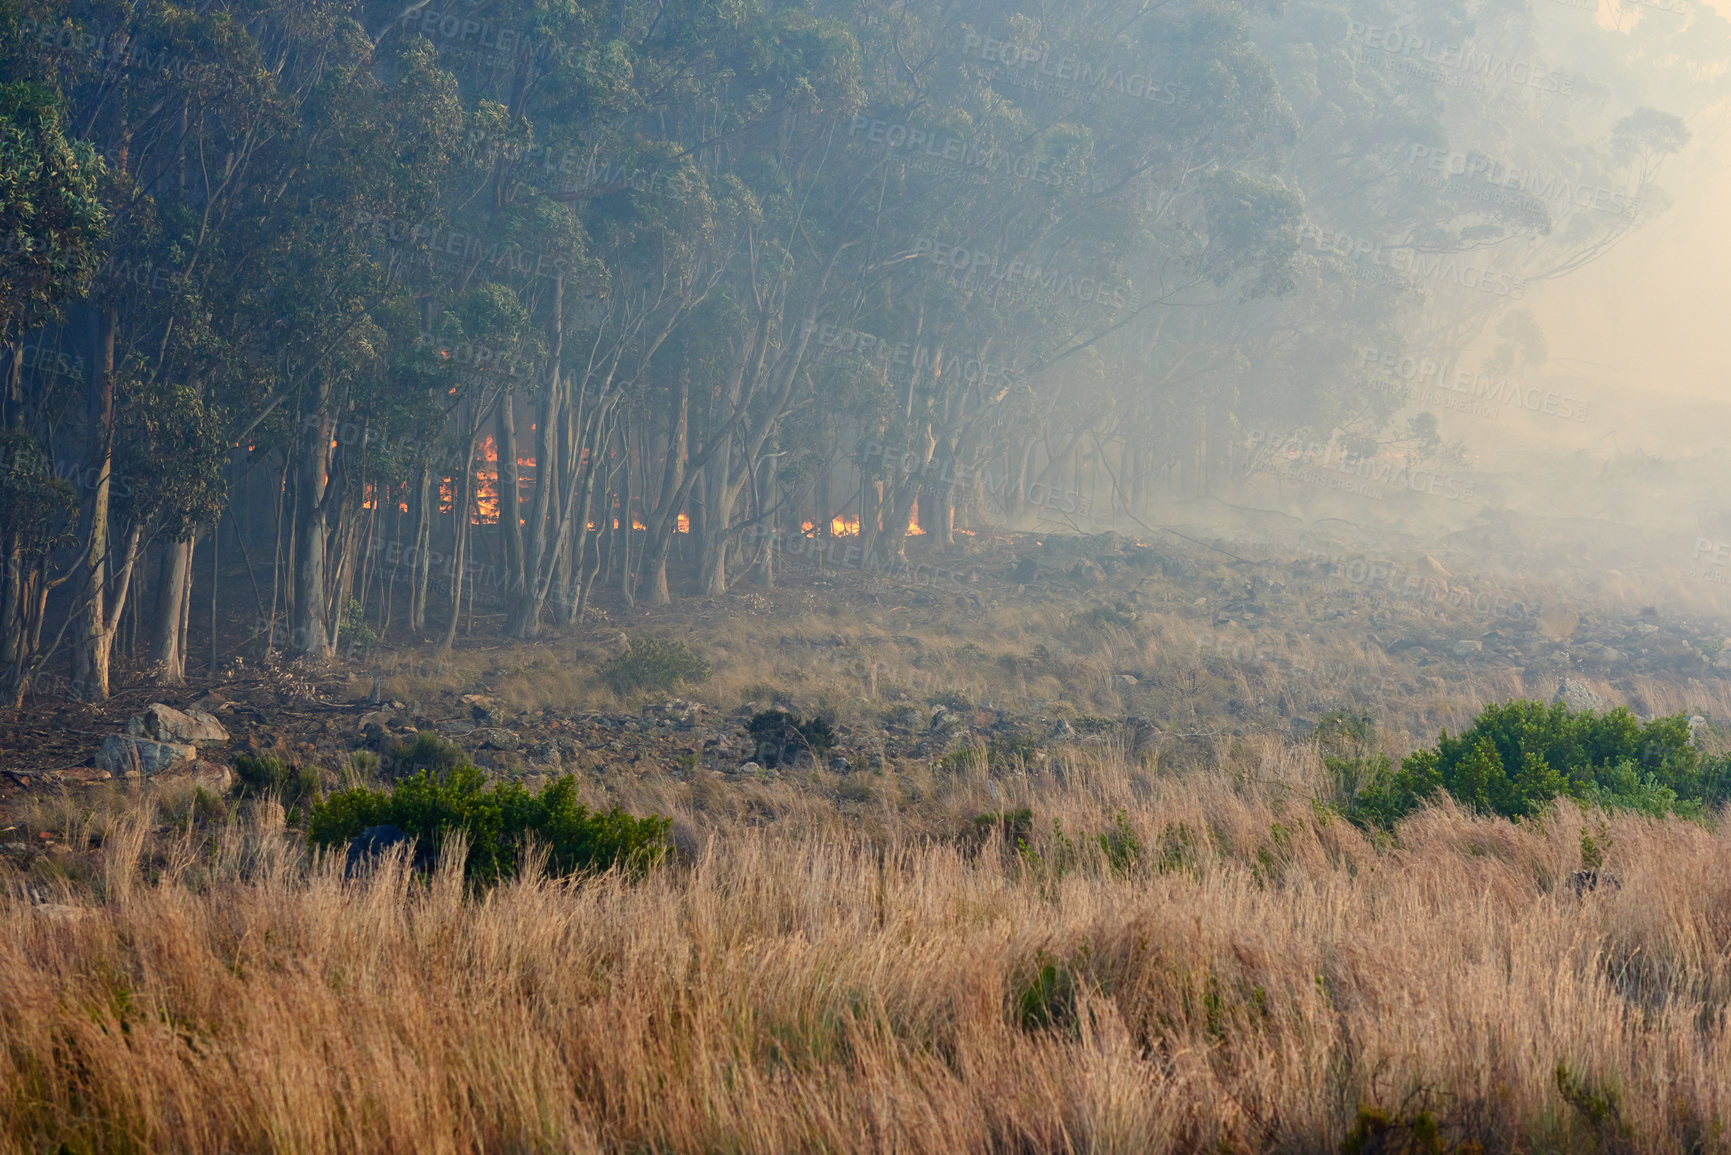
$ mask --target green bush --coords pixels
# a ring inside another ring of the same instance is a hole
[[[566,775],[534,795],[513,781],[488,785],[482,771],[466,763],[437,775],[423,768],[386,791],[359,788],[335,793],[311,810],[308,839],[317,846],[340,846],[370,826],[393,824],[435,853],[452,832],[461,832],[467,841],[466,876],[483,885],[514,874],[520,854],[531,840],[548,851],[550,868],[558,873],[603,870],[619,864],[637,870],[660,860],[667,851],[670,821],[657,815],[639,819],[616,808],[604,813],[577,804],[575,779]]]
[[[1535,815],[1561,795],[1604,810],[1629,810],[1656,816],[1671,814],[1699,816],[1731,799],[1731,759],[1705,756],[1692,742],[1686,717],[1678,715],[1642,723],[1623,707],[1602,714],[1528,701],[1513,701],[1485,708],[1468,731],[1452,739],[1445,731],[1435,748],[1416,751],[1403,759],[1397,771],[1385,757],[1325,758],[1338,783],[1350,774],[1355,789],[1343,808],[1358,822],[1387,827],[1442,790],[1473,810],[1517,819]]]
[[[237,759],[234,768],[237,781],[236,792],[239,797],[276,796],[286,809],[316,802],[322,789],[322,776],[316,768],[298,766],[270,756],[258,757],[243,755]]]
[[[470,763],[463,748],[431,731],[418,731],[413,737],[393,744],[378,765],[393,778],[403,778],[424,770],[441,776]]]
[[[345,651],[364,653],[377,644],[378,636],[366,621],[364,609],[360,601],[351,595],[343,606],[339,628],[339,643]]]
[[[636,691],[669,692],[682,683],[698,683],[710,677],[711,669],[706,660],[691,652],[683,642],[644,637],[630,641],[625,652],[614,657],[601,668],[602,679],[617,693],[626,695]]]

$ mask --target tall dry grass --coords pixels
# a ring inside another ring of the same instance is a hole
[[[989,778],[978,765],[947,780],[879,780],[866,791],[637,780],[626,794],[675,814],[689,852],[645,878],[519,879],[484,895],[468,894],[454,868],[417,880],[398,859],[362,881],[345,881],[337,861],[309,859],[272,805],[202,832],[121,806],[91,839],[94,868],[58,885],[49,908],[10,897],[0,909],[0,1145],[9,1150],[376,1151],[1334,1151],[1356,1134],[1368,1150],[1401,1150],[1435,1122],[1447,1150],[1726,1150],[1731,1103],[1731,834],[1688,823],[1585,817],[1569,807],[1529,827],[1432,808],[1381,845],[1313,807],[1309,759],[1268,745],[1210,774],[1154,775],[1109,752],[1066,759],[1040,775]],[[1584,827],[1620,881],[1576,894]],[[1032,827],[976,829],[973,814],[1032,809]]]

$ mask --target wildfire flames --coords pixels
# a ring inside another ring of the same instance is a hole
[[[833,517],[830,529],[831,535],[837,537],[856,536],[860,534],[861,524],[859,516],[855,515]]]

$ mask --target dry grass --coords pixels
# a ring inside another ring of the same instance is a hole
[[[62,817],[85,824],[81,861],[47,895],[71,911],[0,902],[0,1145],[9,1150],[470,1150],[1335,1151],[1356,1128],[1391,1151],[1434,1118],[1450,1150],[1724,1151],[1731,1108],[1731,834],[1681,822],[1610,821],[1608,863],[1621,885],[1575,894],[1583,817],[1571,808],[1529,827],[1433,808],[1382,847],[1312,807],[1313,755],[1264,740],[1225,748],[1215,771],[1177,776],[1130,765],[1111,752],[1063,759],[1048,774],[815,777],[801,786],[639,779],[595,800],[658,808],[676,818],[687,853],[646,879],[519,880],[483,896],[468,895],[452,870],[418,881],[397,867],[348,883],[335,862],[310,860],[269,803],[213,826],[154,826],[150,805],[116,796],[94,815],[70,805]],[[972,833],[974,814],[1029,806],[1036,817],[1025,851]]]

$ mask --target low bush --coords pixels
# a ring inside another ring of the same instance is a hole
[[[709,662],[694,653],[682,642],[643,637],[629,641],[626,651],[609,660],[601,669],[601,677],[615,692],[624,695],[639,691],[665,693],[684,683],[697,683],[707,679],[711,672]]]
[[[604,870],[617,865],[639,870],[661,859],[667,851],[671,821],[658,816],[637,818],[621,810],[592,811],[577,802],[575,779],[566,775],[533,794],[514,781],[488,784],[482,770],[465,763],[438,774],[422,768],[387,791],[359,788],[335,793],[311,810],[308,839],[315,845],[338,847],[371,826],[394,825],[436,853],[451,833],[460,831],[467,843],[466,877],[484,885],[514,874],[521,855],[531,841],[548,851],[550,868],[559,874]]]
[[[236,794],[241,797],[275,796],[286,810],[316,802],[323,785],[322,776],[316,768],[299,766],[271,756],[257,757],[241,755],[235,763]]]
[[[1677,715],[1642,723],[1626,709],[1574,712],[1562,704],[1513,701],[1485,708],[1469,730],[1452,739],[1445,731],[1436,746],[1409,754],[1396,770],[1388,758],[1360,750],[1324,757],[1333,778],[1349,796],[1342,806],[1355,821],[1387,827],[1442,790],[1472,810],[1516,819],[1534,816],[1561,795],[1607,811],[1628,810],[1656,817],[1671,814],[1697,818],[1731,799],[1731,758],[1708,756],[1693,744],[1685,716]]]

